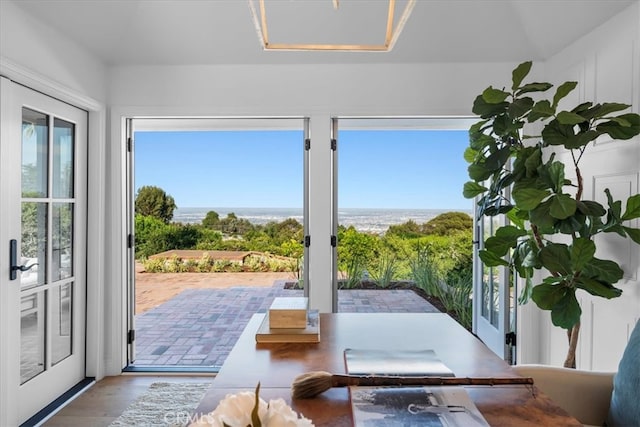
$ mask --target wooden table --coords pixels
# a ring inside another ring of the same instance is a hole
[[[431,313],[339,313],[335,314],[321,314],[321,342],[316,344],[256,344],[255,334],[265,314],[254,315],[234,347],[212,385],[195,412],[200,415],[212,411],[226,394],[255,389],[256,383],[261,382],[261,396],[266,400],[282,397],[296,410],[312,420],[316,426],[352,426],[352,421],[347,388],[334,388],[312,399],[292,400],[290,390],[294,378],[304,372],[323,370],[333,373],[345,373],[343,352],[345,348],[418,350],[431,349],[459,377],[517,377],[508,364],[498,357],[481,342],[446,314]],[[512,385],[497,387],[467,387],[467,391],[491,426],[580,426],[581,424],[556,405],[548,397],[536,390],[535,394],[527,386]]]

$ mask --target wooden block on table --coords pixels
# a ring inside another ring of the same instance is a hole
[[[280,297],[275,298],[269,310],[269,324],[270,328],[298,328],[303,329],[307,327],[308,298],[304,297]]]
[[[274,329],[269,327],[269,313],[266,314],[255,336],[256,343],[316,343],[320,342],[320,329],[319,314],[318,310],[309,310],[307,323],[305,328],[276,328]]]

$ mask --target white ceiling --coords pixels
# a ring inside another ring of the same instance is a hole
[[[259,43],[248,0],[0,0],[12,1],[32,16],[47,23],[85,47],[108,65],[247,64],[344,63],[390,63],[496,61],[542,60],[552,55],[638,0],[418,0],[392,52],[314,52],[264,51]],[[332,22],[322,22],[318,19],[308,19],[304,26],[320,39],[325,32],[347,43],[360,32],[366,33],[375,22],[377,28],[380,24],[375,16],[368,16],[369,4],[372,15],[387,0],[340,0],[340,8],[332,13],[337,14],[349,7],[349,2],[358,4],[358,20],[340,29]],[[332,0],[265,0],[267,12],[291,6],[290,19],[301,25],[296,5],[324,2],[332,9]],[[270,34],[286,38],[288,34],[274,23],[269,23]],[[399,0],[397,8],[401,8],[403,2]]]

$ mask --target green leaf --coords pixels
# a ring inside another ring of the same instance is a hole
[[[481,250],[478,254],[480,258],[484,265],[488,267],[507,266],[509,265],[508,262],[503,259],[494,253],[487,250]]]
[[[573,126],[569,125],[561,125],[557,119],[548,123],[544,128],[541,133],[544,143],[548,145],[565,145],[571,138],[575,138],[575,134],[573,130]]]
[[[498,89],[496,89],[491,86],[486,89],[482,92],[482,97],[487,103],[492,104],[499,104],[503,102],[509,95],[509,93]]]
[[[551,216],[558,219],[565,219],[571,216],[575,213],[576,209],[576,201],[570,195],[566,194],[557,194],[551,198],[550,213]]]
[[[507,225],[499,228],[495,231],[495,236],[513,238],[514,240],[520,237],[527,235],[526,231],[512,225]]]
[[[519,118],[523,116],[529,112],[534,104],[533,99],[529,97],[520,98],[516,99],[509,105],[508,110],[508,115],[514,119]]]
[[[613,284],[622,278],[624,274],[623,270],[618,265],[618,264],[612,261],[599,259],[594,257],[583,269],[583,274],[587,277]]]
[[[555,192],[560,193],[562,192],[562,188],[564,184],[565,178],[565,167],[563,163],[556,161],[552,161],[547,167],[548,175],[552,181]]]
[[[569,330],[577,323],[580,321],[581,313],[581,309],[575,295],[575,291],[569,289],[551,310],[552,323],[556,326]]]
[[[498,104],[492,104],[485,101],[482,95],[478,95],[474,101],[472,112],[477,115],[484,119],[488,118],[493,117],[500,114],[505,112],[509,104],[507,102],[503,102]]]
[[[532,175],[542,163],[542,151],[539,149],[535,149],[527,158],[524,163],[526,171],[528,176]]]
[[[578,277],[576,280],[577,286],[593,295],[603,297],[609,299],[613,298],[618,297],[622,294],[621,290],[615,287],[610,284],[586,277]]]
[[[487,169],[494,171],[496,171],[503,168],[509,157],[511,153],[510,151],[510,147],[506,146],[496,151],[487,157],[484,164]]]
[[[623,119],[629,123],[629,126],[623,126],[618,122],[611,120],[597,125],[595,129],[599,132],[608,134],[612,139],[627,140],[632,138],[640,133],[640,117],[638,114],[631,113],[618,116],[619,119]]]
[[[600,203],[593,201],[585,200],[577,201],[577,207],[579,211],[585,215],[589,216],[593,216],[600,217],[606,214],[606,210]]]
[[[533,300],[541,309],[550,310],[559,302],[566,292],[566,288],[562,286],[543,283],[532,288],[531,296]]]
[[[520,229],[524,229],[525,225],[525,223],[524,219],[519,217],[518,214],[520,210],[516,208],[514,208],[507,213],[507,217],[511,223],[515,225],[516,227]]]
[[[484,181],[492,176],[493,171],[489,170],[482,164],[475,163],[468,166],[467,171],[468,169],[468,174],[471,179],[475,181],[480,182]]]
[[[478,153],[478,151],[470,147],[467,147],[464,152],[463,158],[469,163],[473,163]]]
[[[484,132],[485,129],[491,125],[487,126],[488,120],[481,120],[471,125],[468,132],[470,141],[472,142],[478,138],[485,135]]]
[[[505,256],[508,252],[510,248],[516,247],[518,238],[527,234],[526,231],[509,225],[510,226],[504,226],[497,229],[495,235],[488,238],[485,242],[485,249],[500,257]]]
[[[532,61],[528,61],[520,64],[513,70],[512,75],[512,90],[514,91],[519,88],[520,85],[524,79],[529,73],[531,69],[532,65]]]
[[[494,138],[488,135],[484,134],[478,134],[471,137],[470,135],[470,147],[475,150],[479,152],[483,151],[486,147],[490,147],[495,146],[495,142]]]
[[[519,188],[513,190],[512,196],[516,204],[519,209],[528,210],[532,210],[539,206],[542,201],[550,194],[548,190],[541,190],[533,188]]]
[[[527,120],[531,123],[542,118],[547,118],[553,116],[555,113],[555,108],[551,106],[550,102],[547,100],[542,100],[535,103],[531,110],[530,114],[527,116]]]
[[[558,113],[557,118],[558,122],[563,125],[575,125],[587,121],[586,119],[578,114],[565,111],[561,111],[563,112]]]
[[[640,244],[640,229],[639,229],[623,226],[623,228],[627,234],[635,243]]]
[[[583,229],[585,217],[582,215],[578,216],[574,215],[564,219],[558,221],[556,225],[560,233],[565,234],[572,235],[578,232]]]
[[[252,427],[261,427],[261,421],[259,415],[259,406],[260,400],[259,396],[260,386],[260,382],[258,382],[255,392],[255,403],[253,409],[251,413]]]
[[[586,130],[588,131],[580,132],[572,137],[570,136],[565,142],[564,147],[568,149],[576,149],[585,146],[590,142],[598,138],[601,134],[594,130]]]
[[[499,257],[505,256],[511,247],[514,247],[516,243],[516,239],[513,239],[506,237],[490,236],[485,242],[485,246],[486,250]]]
[[[608,223],[618,222],[621,218],[621,201],[614,201],[609,189],[607,187],[604,191],[607,197],[609,208],[608,214],[613,218],[608,219]]]
[[[478,195],[483,193],[489,189],[473,181],[469,181],[464,184],[463,189],[463,196],[468,199],[474,198]]]
[[[536,92],[543,92],[553,87],[553,85],[549,83],[530,83],[521,87],[515,95],[519,96],[525,93]]]
[[[606,233],[616,233],[622,237],[627,237],[627,235],[622,225],[618,223],[616,223],[606,224],[602,231]]]
[[[573,81],[569,81],[562,84],[558,87],[555,94],[553,98],[553,106],[554,110],[557,107],[560,100],[568,95],[572,91],[574,90],[578,83]]]
[[[539,258],[543,266],[550,272],[555,273],[559,273],[563,275],[572,274],[571,257],[567,244],[551,243],[541,249],[539,254]]]
[[[640,217],[640,194],[636,194],[636,195],[629,197],[627,201],[626,206],[625,213],[623,214],[621,219],[624,221],[634,219]]]
[[[522,305],[526,304],[530,300],[532,295],[533,285],[531,278],[534,273],[529,269],[523,269],[524,275],[520,275],[525,279],[524,286],[518,299],[518,303]]]
[[[596,251],[595,243],[591,240],[586,238],[579,238],[573,241],[571,248],[571,260],[574,270],[578,271],[582,270],[585,265],[593,259]]]
[[[631,106],[627,104],[617,103],[604,103],[602,104],[597,104],[591,108],[585,109],[583,113],[580,114],[587,119],[595,119],[604,117],[612,113],[624,110]]]
[[[556,219],[550,215],[550,210],[551,200],[546,200],[537,207],[530,211],[530,221],[539,227],[544,228],[553,227],[556,221]]]

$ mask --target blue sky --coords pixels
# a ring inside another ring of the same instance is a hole
[[[303,165],[302,131],[224,131],[198,132],[137,132],[135,136],[135,190],[144,185],[158,185],[174,198],[178,207],[302,207]],[[471,209],[470,201],[462,197],[462,185],[468,180],[463,153],[468,143],[467,131],[451,131],[386,130],[382,131],[340,131],[338,141],[338,159],[339,207],[344,208],[465,209]]]

